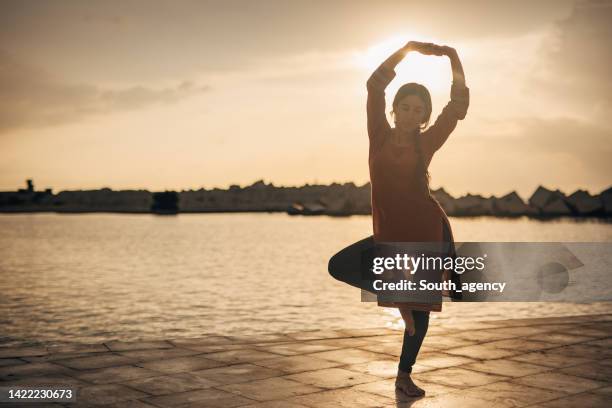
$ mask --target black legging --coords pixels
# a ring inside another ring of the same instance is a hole
[[[407,330],[404,331],[402,350],[398,369],[404,372],[411,373],[412,367],[415,363],[422,344],[428,329],[430,311],[420,311],[412,310],[412,313],[415,325],[415,332],[413,336],[409,336]],[[446,244],[445,249],[446,253],[451,253],[452,247],[450,244],[451,238],[450,232],[446,223],[443,223],[443,240]]]
[[[402,350],[399,365],[399,370],[410,373],[415,362],[421,346],[428,329],[429,317],[430,312],[426,311],[420,311],[412,310],[415,326],[415,333],[410,337],[407,330],[404,331]]]
[[[370,283],[363,281],[360,273],[361,263],[361,258],[355,254],[360,254],[360,251],[365,250],[374,246],[373,236],[370,236],[356,243],[351,246],[351,251],[345,251],[337,254],[330,259],[328,268],[333,277],[341,281],[364,290],[371,290]],[[399,370],[410,373],[415,362],[428,329],[429,319],[430,312],[412,310],[415,326],[415,332],[413,336],[409,336],[405,330],[404,334],[402,348],[399,365]],[[445,253],[454,254],[454,244],[451,245],[451,233],[445,221],[443,224],[443,242],[445,242]],[[460,286],[457,275],[452,274],[453,282]]]

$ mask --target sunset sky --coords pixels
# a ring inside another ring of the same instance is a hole
[[[14,190],[32,177],[38,189],[88,189],[92,188],[176,190],[248,185],[259,179],[281,186],[352,181],[359,185],[369,181],[365,105],[367,76],[392,52],[412,39],[456,47],[463,64],[472,100],[467,116],[433,158],[430,168],[433,189],[442,186],[452,194],[502,195],[515,190],[526,199],[539,184],[570,193],[580,187],[596,193],[612,184],[612,1],[336,1],[18,1],[0,2],[0,190]],[[451,73],[448,58],[410,54],[396,69],[397,76],[387,90],[388,108],[395,91],[405,82],[420,82],[431,91],[434,105],[432,122],[449,99]]]

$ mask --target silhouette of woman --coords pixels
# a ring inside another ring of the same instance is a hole
[[[448,254],[454,254],[454,241],[449,221],[442,207],[430,193],[428,168],[434,153],[442,146],[456,126],[458,121],[465,118],[469,102],[469,89],[466,85],[462,66],[455,48],[428,43],[410,41],[384,61],[367,80],[367,125],[369,140],[369,162],[373,224],[373,237],[375,242],[440,242],[448,247]],[[399,88],[393,100],[392,113],[396,127],[390,127],[385,114],[385,89],[395,76],[394,68],[411,50],[426,55],[449,57],[453,76],[450,101],[445,106],[433,125],[426,130],[432,110],[431,96],[425,86],[415,83],[408,83]],[[379,306],[398,308],[406,326],[395,387],[410,396],[420,396],[426,393],[411,380],[411,372],[428,327],[430,311],[441,311],[442,304],[424,304],[401,302],[379,302]],[[451,291],[451,298],[460,298],[456,292]],[[444,271],[446,281],[448,271]]]

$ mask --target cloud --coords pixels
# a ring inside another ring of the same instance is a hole
[[[43,127],[75,122],[89,116],[141,109],[156,104],[164,103],[168,105],[208,90],[207,86],[199,86],[189,81],[182,81],[177,86],[156,88],[138,85],[115,89],[84,83],[71,83],[36,66],[22,62],[5,52],[0,52],[0,125],[0,134],[14,129],[30,127]]]
[[[591,176],[595,174],[608,178],[612,171],[612,163],[609,159],[612,155],[612,145],[610,141],[611,127],[569,117],[546,118],[532,117],[517,117],[510,122],[514,125],[511,131],[504,131],[505,121],[493,126],[501,130],[496,134],[470,138],[470,142],[480,145],[485,145],[491,150],[491,154],[498,152],[514,152],[519,162],[528,156],[553,157],[571,157],[573,162],[580,164],[581,169]],[[572,171],[568,162],[560,167],[551,164],[556,160],[552,159],[548,162],[541,163],[541,166],[549,166],[563,172]]]
[[[271,0],[259,1],[239,0],[217,1],[176,1],[152,0],[83,2],[71,1],[3,0],[0,4],[0,48],[14,51],[54,72],[67,72],[71,77],[95,83],[103,80],[122,81],[140,81],[145,79],[193,77],[199,73],[234,70],[253,58],[273,58],[277,56],[308,52],[333,52],[369,46],[399,34],[406,35],[406,41],[417,35],[455,45],[484,38],[506,38],[530,32],[567,13],[572,0],[539,0],[535,2],[522,2],[475,0],[441,0],[422,2],[399,0],[372,1],[362,0],[324,2]]]
[[[543,45],[540,53],[543,57],[534,70],[528,85],[533,86],[536,92],[547,95],[565,105],[568,111],[578,112],[584,117],[588,116],[596,120],[607,120],[612,112],[612,54],[609,41],[612,36],[612,1],[591,0],[577,2],[570,16],[557,22],[554,31]]]

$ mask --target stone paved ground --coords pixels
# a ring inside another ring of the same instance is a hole
[[[612,314],[561,318],[523,319],[456,324],[432,322],[413,375],[417,383],[427,390],[427,396],[419,399],[406,398],[394,391],[394,381],[403,333],[387,329],[331,330],[252,336],[211,336],[199,339],[129,343],[123,342],[84,345],[72,344],[44,347],[0,348],[0,386],[46,384],[71,385],[78,388],[78,403],[63,406],[151,407],[247,407],[251,408],[358,407],[556,407],[609,407],[612,396]],[[62,406],[58,404],[30,404],[22,406]]]

